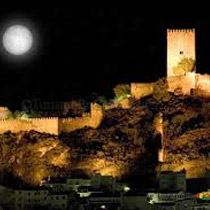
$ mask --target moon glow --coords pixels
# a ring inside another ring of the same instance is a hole
[[[6,29],[6,30],[3,35],[3,45],[6,51],[11,54],[18,56],[24,55],[25,54],[31,50],[33,43],[33,36],[30,30],[26,27],[22,25],[13,25]]]

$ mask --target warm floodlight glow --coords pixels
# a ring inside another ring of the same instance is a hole
[[[10,26],[5,32],[3,36],[3,45],[7,52],[8,52],[14,55],[22,55],[26,53],[32,48],[33,42],[33,37],[31,31],[26,27],[22,25],[12,25],[14,26]]]

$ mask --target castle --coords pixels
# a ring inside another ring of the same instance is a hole
[[[199,96],[203,98],[210,98],[210,75],[206,74],[203,75],[196,73],[196,48],[195,29],[168,29],[167,32],[167,83],[168,91],[177,94],[190,95],[194,95]],[[131,83],[131,95],[136,99],[140,99],[153,93],[155,87],[155,83]],[[165,162],[165,152],[164,154],[165,143],[163,125],[163,116],[160,112],[156,117],[155,122],[155,126],[156,130],[161,136],[161,147],[159,150],[158,156],[159,162]]]
[[[195,29],[168,29],[167,32],[167,75],[168,91],[173,93],[177,91],[185,95],[190,95],[195,94],[204,97],[210,97],[210,75],[206,74],[203,75],[196,73],[196,48]],[[139,99],[153,93],[155,83],[131,83],[131,94],[134,98]]]
[[[210,75],[205,74],[203,75],[196,73],[196,48],[195,29],[167,29],[167,74],[168,92],[178,92],[187,95],[195,94],[204,97],[210,97]],[[117,104],[114,104],[108,107],[91,103],[90,108],[90,113],[85,113],[82,117],[74,118],[40,118],[18,119],[6,119],[8,109],[5,107],[0,107],[0,133],[3,133],[9,130],[12,132],[26,131],[35,130],[39,132],[44,132],[57,135],[63,132],[70,132],[87,127],[97,128],[102,122],[104,115],[104,110],[117,107],[119,106],[123,108],[129,108],[129,101],[128,99]],[[140,99],[153,93],[155,87],[155,83],[131,83],[130,87],[131,91],[131,98]],[[163,156],[164,142],[162,139],[162,148],[159,155],[159,160],[163,161]],[[163,138],[163,132],[160,132]],[[158,130],[160,131],[160,124]]]
[[[210,75],[206,74],[203,75],[196,73],[196,48],[195,29],[186,29],[182,30],[178,29],[174,30],[174,29],[170,30],[170,28],[167,32],[167,75],[168,91],[174,93],[178,92],[185,95],[195,95],[200,96],[204,98],[210,98]],[[159,162],[165,162],[165,151],[164,153],[165,145],[165,141],[163,127],[163,116],[161,113],[156,117],[158,122],[156,129],[160,133],[161,137],[161,144],[162,146],[159,151]]]

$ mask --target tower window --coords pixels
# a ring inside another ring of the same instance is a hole
[[[181,56],[183,54],[185,53],[182,51],[180,51]]]

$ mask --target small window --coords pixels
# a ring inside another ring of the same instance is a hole
[[[184,52],[182,51],[180,51],[180,55],[184,54]]]

